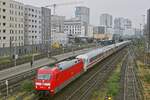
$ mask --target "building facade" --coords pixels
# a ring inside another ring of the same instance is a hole
[[[82,21],[86,23],[87,24],[91,23],[90,22],[90,9],[88,7],[84,7],[80,6],[78,7],[76,7],[75,13],[75,17],[80,19]]]
[[[99,40],[112,40],[113,36],[112,34],[94,34],[94,39]]]
[[[127,29],[127,30],[132,28],[132,21],[128,19],[122,18],[124,17],[118,17],[120,18],[115,18],[114,23],[114,29],[118,31],[120,31],[120,33],[123,31]]]
[[[114,29],[118,29],[123,30],[125,29],[125,19],[121,17],[117,18],[115,18],[114,23]]]
[[[0,48],[10,47],[19,46],[23,46],[24,44],[24,5],[22,3],[11,0],[0,0]]]
[[[93,38],[94,36],[94,31],[93,33],[94,29],[94,26],[90,25],[88,25],[87,37],[89,38]]]
[[[54,33],[64,33],[64,26],[65,16],[52,15],[51,18],[51,32]]]
[[[101,14],[100,19],[100,26],[103,26],[108,28],[112,28],[113,23],[113,19],[112,15],[108,14]]]
[[[42,19],[42,17],[41,19],[42,15],[41,8],[36,7],[29,5],[25,5],[25,45],[39,44],[42,43],[42,21],[41,23]]]
[[[48,8],[43,7],[41,8],[42,12],[42,44],[47,44],[48,46],[51,42],[51,10]]]
[[[105,32],[105,27],[103,26],[95,26],[93,30],[94,32],[94,34],[104,34]]]
[[[132,27],[132,21],[129,19],[125,19],[125,29],[131,29]]]
[[[64,24],[64,33],[68,35],[68,36],[77,37],[85,37],[86,35],[85,31],[86,29],[85,24],[84,26],[84,22],[83,22],[79,19],[75,18],[75,19],[66,20]]]
[[[122,34],[127,30],[131,30],[132,28],[132,21],[129,19],[128,19],[121,17],[117,17],[119,18],[115,18],[114,23],[114,30],[116,34]]]

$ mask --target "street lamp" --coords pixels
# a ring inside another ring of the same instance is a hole
[[[32,63],[34,63],[34,51],[33,48],[34,50],[33,45],[34,47],[33,43],[34,45],[33,40],[33,35],[32,37]]]
[[[18,56],[16,52],[17,52],[16,49],[17,46],[16,39],[15,37],[15,44],[14,42],[15,47],[15,51],[14,55],[15,65],[16,67],[16,61],[18,58]]]

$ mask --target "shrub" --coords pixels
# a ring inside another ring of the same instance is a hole
[[[31,80],[25,80],[21,85],[21,89],[22,91],[29,92],[33,90],[33,84]]]

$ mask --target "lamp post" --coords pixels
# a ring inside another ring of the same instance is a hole
[[[32,63],[34,63],[34,49],[33,45],[34,47],[33,39],[33,35],[32,38],[32,46],[31,44],[32,48]]]
[[[16,40],[15,38],[15,56],[14,54],[15,65],[16,67],[16,61],[18,58],[18,56],[16,52],[17,52],[16,49],[17,45]]]
[[[9,86],[8,81],[7,79],[5,82],[6,86],[7,94],[7,98],[9,94],[9,88],[8,84]]]

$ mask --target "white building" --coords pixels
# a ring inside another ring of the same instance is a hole
[[[125,19],[125,29],[131,29],[132,27],[132,21],[129,19]]]
[[[108,28],[112,28],[113,23],[113,19],[112,15],[108,14],[101,14],[100,19],[100,26],[103,26]]]
[[[68,38],[67,34],[61,33],[53,33],[51,34],[52,44],[57,43],[61,44],[63,46],[67,44],[68,42]]]
[[[85,31],[86,27],[85,28],[84,22],[83,22],[79,19],[75,19],[77,18],[73,19],[67,20],[64,22],[64,33],[70,36],[77,37],[85,37],[86,35]]]
[[[24,5],[22,3],[11,0],[0,0],[0,47],[21,46],[25,45],[24,44]]]
[[[126,18],[120,17],[116,18],[115,17],[114,24],[114,34],[119,34],[124,35],[122,34],[126,35],[124,34],[130,34],[128,35],[132,34],[130,35],[134,34],[132,27],[132,21]]]
[[[93,29],[94,31],[94,26],[90,25],[88,25],[87,37],[92,38],[94,37],[94,32]]]
[[[41,39],[42,35],[42,34],[41,30],[42,32],[41,24],[42,26],[41,19],[42,21],[41,16],[42,16],[41,12],[41,8],[36,7],[29,5],[25,5],[25,43],[26,45],[39,44],[42,42],[42,37]]]

